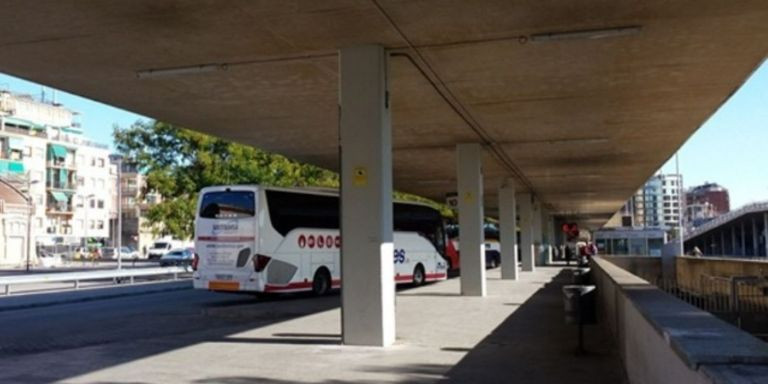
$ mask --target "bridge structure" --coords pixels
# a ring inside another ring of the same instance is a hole
[[[768,3],[758,0],[733,2],[667,1],[624,2],[590,1],[443,1],[345,0],[321,2],[296,0],[274,2],[141,0],[126,2],[40,1],[5,1],[0,12],[16,22],[0,24],[0,71],[198,131],[268,150],[341,172],[343,247],[342,331],[344,344],[389,346],[396,338],[392,256],[392,188],[440,200],[453,191],[458,194],[461,232],[461,294],[470,297],[487,296],[482,240],[484,215],[499,216],[502,230],[502,279],[519,278],[513,251],[516,216],[521,233],[522,272],[533,272],[535,247],[552,242],[555,221],[575,221],[585,228],[597,228],[716,111],[765,58],[768,46]]]
[[[697,247],[705,256],[715,256],[761,258],[768,258],[768,244],[766,240],[768,232],[768,202],[759,202],[747,205],[737,210],[729,212],[703,224],[687,235],[684,241],[686,253],[690,253]]]

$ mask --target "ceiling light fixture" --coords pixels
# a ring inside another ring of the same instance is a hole
[[[137,78],[142,79],[158,78],[175,76],[208,73],[228,70],[228,64],[204,64],[200,65],[181,67],[166,68],[154,69],[140,70],[136,72]]]
[[[606,38],[627,36],[637,34],[642,30],[642,26],[624,26],[613,28],[597,29],[570,31],[540,33],[530,35],[529,41],[536,43],[539,42],[547,42],[565,40],[576,40],[583,39],[590,40]]]
[[[604,137],[584,137],[580,138],[567,138],[545,139],[537,140],[521,141],[503,142],[499,144],[506,145],[526,145],[547,144],[551,145],[558,144],[572,144],[576,143],[583,144],[599,144],[608,142],[610,138]]]

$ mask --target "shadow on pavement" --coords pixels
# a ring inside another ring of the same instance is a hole
[[[511,315],[446,373],[447,383],[572,383],[576,384],[591,383],[627,383],[626,376],[616,347],[605,329],[599,325],[586,326],[585,335],[587,354],[583,356],[576,356],[577,328],[572,325],[565,325],[564,318],[562,286],[571,283],[569,270],[564,270],[522,304],[508,303],[503,305],[521,305]]]
[[[265,338],[229,337],[239,333],[337,308],[340,304],[339,294],[318,298],[305,295],[292,295],[261,300],[245,295],[234,295],[189,290],[70,305],[5,312],[0,325],[0,382],[17,383],[52,383],[201,343],[212,342],[291,344],[320,344],[339,345],[340,335],[277,336],[273,339]],[[23,326],[10,327],[12,322],[21,322]]]

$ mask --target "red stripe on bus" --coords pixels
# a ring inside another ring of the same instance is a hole
[[[285,290],[303,289],[312,288],[312,283],[310,282],[299,282],[295,283],[290,283],[286,285],[279,285],[281,286],[271,285],[267,284],[265,287],[265,291],[268,292],[282,291]]]
[[[435,273],[433,274],[426,274],[426,278],[429,279],[439,279],[446,278],[447,276],[447,274],[443,273]]]
[[[256,240],[254,236],[200,236],[196,239],[199,241],[225,242],[235,242],[252,241]]]
[[[293,283],[290,283],[286,285],[272,285],[268,284],[264,287],[266,292],[274,292],[301,289],[308,289],[312,288],[312,282],[297,282]],[[401,282],[411,281],[413,279],[413,275],[399,275],[394,277],[396,281]],[[425,274],[426,279],[441,279],[446,277],[446,273]],[[332,287],[336,288],[341,285],[341,279],[334,279],[332,282]]]

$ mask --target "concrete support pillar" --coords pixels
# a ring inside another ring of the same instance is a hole
[[[768,213],[764,213],[763,218],[763,235],[765,252],[765,256],[768,257]]]
[[[341,198],[341,231],[343,240],[341,245],[342,305],[342,342],[349,345],[388,346],[395,341],[395,288],[394,284],[393,243],[392,165],[390,113],[387,97],[387,55],[382,46],[366,45],[340,49],[339,58],[340,92]]]
[[[745,224],[743,220],[742,219],[741,226],[741,230],[740,235],[741,245],[740,254],[742,257],[746,256],[746,245],[745,228]]]
[[[459,209],[459,242],[460,246],[461,290],[462,295],[469,296],[486,296],[484,234],[483,188],[482,171],[482,147],[476,143],[457,145],[457,158]]]
[[[539,266],[544,265],[544,260],[541,255],[544,242],[543,235],[543,210],[540,202],[534,196],[533,209],[533,222],[532,220],[533,231],[534,257],[535,265]]]
[[[557,245],[555,238],[555,234],[556,232],[554,216],[547,212],[546,219],[546,225],[547,241],[548,247],[546,264],[550,265],[553,264],[553,253],[554,249]]]
[[[534,256],[533,211],[532,196],[529,194],[517,194],[517,200],[520,220],[519,225],[521,233],[520,245],[521,259],[521,270],[525,272],[531,272],[535,270]]]
[[[720,245],[719,249],[720,255],[718,256],[724,256],[726,255],[725,244],[725,230],[726,229],[722,228],[720,230]]]
[[[755,218],[753,217],[751,222],[752,224],[752,256],[755,257],[759,256],[760,253],[758,249],[758,238],[759,236],[757,228],[757,223]]]
[[[518,280],[518,267],[516,246],[517,240],[517,220],[515,188],[512,180],[508,179],[504,185],[499,190],[499,208],[500,230],[501,260],[501,278],[507,280]]]

